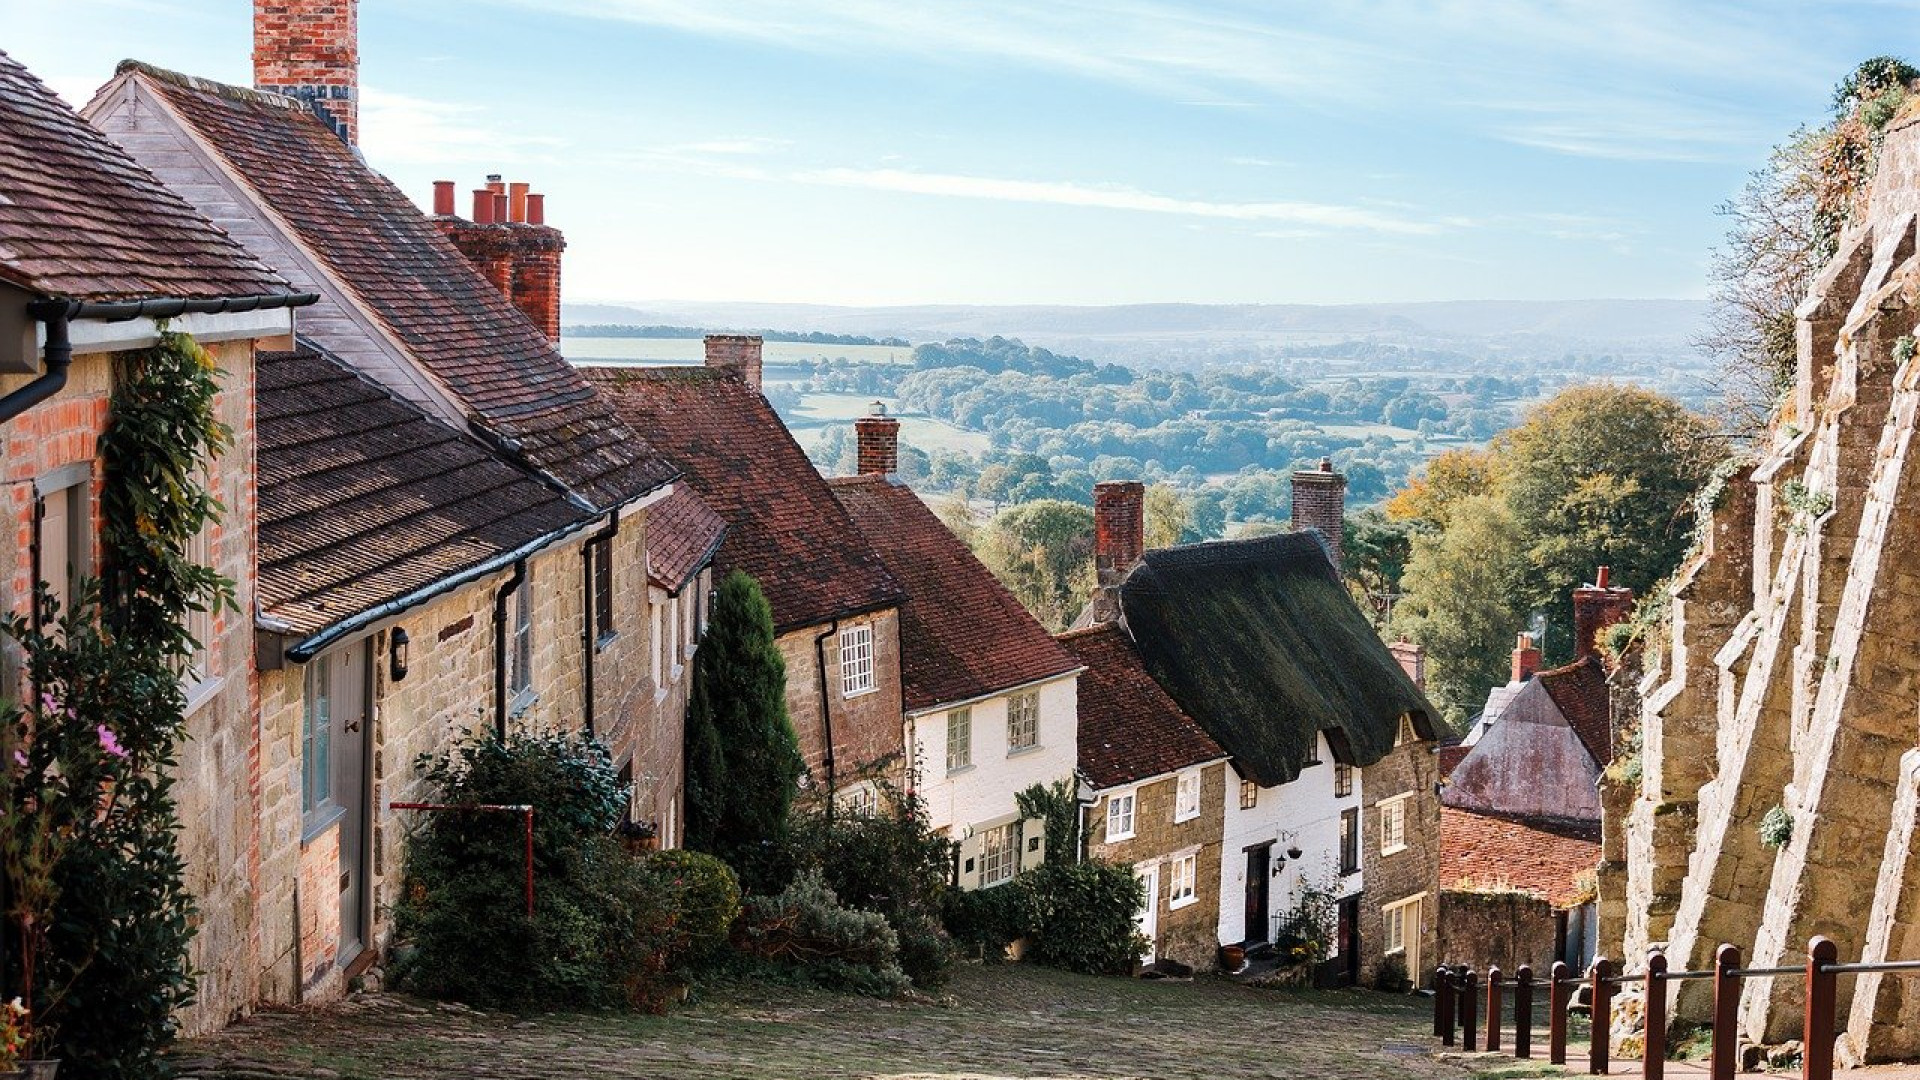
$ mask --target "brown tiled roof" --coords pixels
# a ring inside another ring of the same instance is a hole
[[[0,278],[45,296],[79,300],[114,300],[274,295],[292,292],[289,285],[181,200],[117,146],[89,126],[23,66],[0,51]]]
[[[1441,812],[1440,886],[1443,890],[1520,891],[1540,897],[1556,907],[1572,906],[1586,899],[1602,855],[1597,823],[1583,825],[1502,818],[1444,806]]]
[[[779,633],[900,605],[906,595],[761,393],[729,372],[697,366],[585,369],[623,419],[674,461],[707,503],[727,522],[728,532],[714,564],[722,572],[739,569],[757,578],[770,603]]]
[[[558,491],[503,461],[471,437],[442,424],[326,355],[304,346],[293,353],[261,353],[258,358],[257,417],[258,448],[259,588],[264,613],[310,635],[591,518]]]
[[[1606,671],[1599,658],[1591,654],[1566,666],[1537,672],[1534,676],[1541,684],[1584,745],[1603,769],[1611,763],[1614,757],[1610,710],[1610,695]]]
[[[1065,674],[1079,665],[910,488],[877,475],[828,480],[834,493],[910,597],[900,610],[903,698],[909,711],[969,700]]]
[[[382,322],[413,356],[486,427],[497,433],[532,464],[596,505],[604,508],[652,490],[673,479],[673,470],[616,417],[539,330],[466,260],[403,193],[361,159],[305,107],[284,99],[130,63],[125,65],[181,116],[337,276],[371,317]]]
[[[1173,701],[1147,671],[1126,632],[1110,623],[1060,635],[1057,640],[1087,669],[1078,676],[1078,755],[1080,767],[1095,788],[1108,789],[1228,756],[1221,746]]]
[[[726,532],[726,523],[688,484],[681,483],[663,500],[649,508],[646,521],[649,581],[668,591],[677,591],[713,557]]]

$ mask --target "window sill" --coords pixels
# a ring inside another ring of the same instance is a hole
[[[344,806],[330,805],[309,813],[302,824],[301,845],[304,847],[333,827],[344,818],[346,812]]]
[[[685,671],[684,665],[676,663],[672,668],[670,679],[676,682],[680,680]]]
[[[1184,814],[1176,813],[1173,819],[1174,824],[1179,824],[1200,818],[1200,814],[1198,810]]]
[[[1130,840],[1136,837],[1137,832],[1129,832],[1109,835],[1104,838],[1103,843],[1110,844],[1123,841]]]
[[[1168,910],[1173,911],[1180,910],[1198,903],[1198,899],[1196,895],[1190,895],[1180,899],[1171,901],[1168,903]]]
[[[1017,747],[1009,747],[1007,754],[1009,758],[1021,756],[1039,752],[1044,748],[1038,743],[1032,745]]]
[[[1357,865],[1353,867],[1344,867],[1339,871],[1339,876],[1343,878],[1352,877],[1358,875],[1361,871]]]
[[[879,689],[877,685],[851,691],[843,690],[842,696],[844,700],[850,700],[872,694],[877,693]]]
[[[969,773],[975,770],[976,766],[970,763],[957,766],[950,766],[945,774],[949,777],[953,777]]]
[[[1387,956],[1405,953],[1405,945],[1389,948],[1383,951],[1383,955]]]
[[[213,676],[188,685],[182,685],[185,702],[182,712],[184,717],[190,717],[220,693],[226,683],[223,677]]]
[[[1392,855],[1407,850],[1407,845],[1403,843],[1398,845],[1382,848],[1379,854],[1383,857]]]
[[[620,635],[618,631],[609,631],[599,636],[595,643],[595,653],[601,653],[607,651],[618,639]]]

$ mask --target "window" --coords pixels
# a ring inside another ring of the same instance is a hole
[[[669,596],[667,624],[667,633],[662,640],[662,646],[667,655],[664,661],[674,676],[678,676],[682,670],[682,651],[678,645],[682,622],[682,600],[678,595]]]
[[[1176,795],[1174,817],[1175,823],[1190,820],[1199,816],[1201,791],[1201,774],[1196,771],[1178,776],[1176,783]]]
[[[1402,953],[1407,970],[1419,970],[1421,940],[1423,935],[1422,914],[1424,893],[1399,902],[1383,905],[1382,910],[1384,952],[1389,955]]]
[[[1035,747],[1038,743],[1038,731],[1039,713],[1037,691],[1014,695],[1008,699],[1008,746],[1010,751]]]
[[[1197,855],[1190,854],[1170,862],[1168,880],[1168,909],[1182,908],[1196,902],[1195,884],[1197,867]]]
[[[877,793],[871,785],[862,784],[848,792],[844,800],[844,805],[849,812],[856,815],[872,815],[877,809]]]
[[[1360,869],[1360,833],[1359,810],[1357,807],[1343,811],[1340,818],[1340,875],[1356,874]]]
[[[1353,793],[1353,766],[1342,763],[1336,763],[1334,769],[1334,796],[1339,797],[1350,797]]]
[[[946,736],[946,758],[948,773],[971,767],[971,711],[967,708],[953,710],[948,717]]]
[[[1239,807],[1244,810],[1256,808],[1258,799],[1258,786],[1253,780],[1244,780],[1240,782],[1239,795]]]
[[[508,686],[509,693],[517,700],[531,693],[532,634],[532,605],[529,574],[518,586],[512,596],[512,602]]]
[[[1405,849],[1405,817],[1407,801],[1412,797],[1410,793],[1382,801],[1379,805],[1379,812],[1381,839],[1381,855],[1387,855]]]
[[[649,609],[651,635],[650,661],[652,681],[657,690],[664,690],[664,674],[662,659],[665,649],[663,642],[665,634],[664,617],[664,605],[656,602],[649,602]]]
[[[616,633],[614,618],[613,550],[612,539],[597,540],[587,546],[588,556],[591,563],[593,595],[591,599],[594,615],[594,629],[597,647],[604,647]]]
[[[1310,767],[1320,765],[1322,760],[1319,749],[1320,738],[1316,733],[1305,752],[1302,762],[1302,767]]]
[[[1383,908],[1385,948],[1386,953],[1404,952],[1406,936],[1406,909],[1404,904],[1393,904]]]
[[[839,635],[840,669],[843,697],[851,697],[874,691],[876,687],[874,674],[872,629],[868,624],[844,628]]]
[[[34,509],[37,518],[36,541],[37,571],[63,616],[71,608],[82,580],[91,573],[92,534],[91,519],[91,466],[86,462],[57,469],[36,481],[37,498]]]
[[[212,679],[214,673],[212,669],[214,624],[213,613],[209,611],[189,611],[186,616],[186,630],[193,640],[193,651],[186,662],[181,681],[189,689],[201,687]],[[184,553],[187,560],[197,566],[212,567],[211,523],[189,539]]]
[[[332,656],[322,654],[308,665],[302,733],[302,810],[307,828],[315,827],[317,818],[333,806],[331,767],[332,755]]]
[[[1106,843],[1131,838],[1135,831],[1135,816],[1136,794],[1130,791],[1123,794],[1116,794],[1109,797],[1107,809]]]
[[[987,830],[982,834],[981,863],[979,883],[981,887],[989,887],[1013,879],[1018,869],[1020,842],[1020,827],[1018,821]]]
[[[681,639],[685,658],[690,660],[695,654],[699,635],[698,626],[698,593],[697,584],[689,584],[683,593],[680,603],[683,619]]]

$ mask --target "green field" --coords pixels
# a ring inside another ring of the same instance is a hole
[[[698,339],[608,338],[565,336],[561,343],[562,354],[576,361],[620,361],[649,364],[698,363],[703,359],[703,342]],[[863,363],[908,363],[912,356],[912,347],[814,344],[798,342],[765,342],[763,355],[770,379],[776,375],[774,369],[809,361],[840,358]]]

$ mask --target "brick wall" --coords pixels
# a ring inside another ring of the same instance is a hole
[[[843,785],[867,768],[885,763],[895,772],[904,772],[904,725],[901,694],[898,613],[891,609],[869,616],[840,621],[841,628],[865,622],[873,627],[876,691],[851,698],[841,696],[837,634],[825,640],[826,683],[836,757],[836,783]],[[815,647],[816,637],[829,627],[816,626],[785,634],[775,641],[786,663],[786,696],[788,709],[812,783],[825,783],[825,740],[820,708],[820,670]]]
[[[1439,855],[1439,801],[1433,792],[1438,774],[1433,741],[1414,740],[1396,748],[1377,763],[1362,770],[1361,782],[1365,797],[1362,813],[1362,866],[1365,889],[1361,904],[1362,982],[1372,984],[1384,955],[1383,907],[1422,894],[1419,966],[1431,969],[1437,940]],[[1412,792],[1405,814],[1404,850],[1382,855],[1380,801]]]
[[[1607,588],[1603,574],[1600,586],[1584,586],[1575,590],[1573,596],[1574,640],[1574,657],[1578,659],[1598,652],[1597,636],[1607,628],[1625,620],[1631,616],[1635,598],[1632,590],[1623,588]]]
[[[1317,529],[1328,544],[1336,568],[1343,565],[1343,536],[1345,476],[1333,471],[1330,459],[1323,459],[1318,469],[1296,471],[1292,477],[1292,529]]]
[[[1132,789],[1136,792],[1135,836],[1110,843],[1106,840],[1107,802],[1112,795],[1128,789],[1101,793],[1089,811],[1088,850],[1091,855],[1133,865],[1138,869],[1160,863],[1179,852],[1197,849],[1196,903],[1174,910],[1167,903],[1168,878],[1166,866],[1161,867],[1156,895],[1148,898],[1157,911],[1157,955],[1202,969],[1212,968],[1217,958],[1222,849],[1223,799],[1227,797],[1227,767],[1223,762],[1203,767],[1200,816],[1181,823],[1173,821],[1177,782],[1173,776]]]
[[[309,101],[349,144],[356,143],[359,130],[357,111],[357,0],[254,0],[254,80],[257,88]]]
[[[565,243],[563,233],[550,226],[519,221],[479,223],[454,216],[436,216],[431,220],[483,275],[554,342],[558,343],[560,332],[561,266]]]

